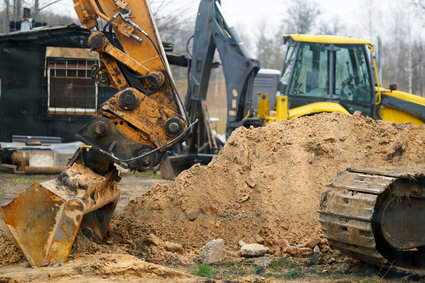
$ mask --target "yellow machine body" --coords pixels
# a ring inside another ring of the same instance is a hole
[[[292,34],[283,37],[284,42],[296,47],[300,44],[311,44],[316,48],[320,48],[324,49],[330,46],[356,46],[370,52],[369,59],[363,58],[368,63],[364,67],[370,71],[367,74],[372,85],[369,90],[368,94],[371,98],[367,105],[375,110],[365,115],[373,117],[373,118],[402,123],[412,123],[416,125],[424,124],[425,118],[425,98],[404,92],[382,88],[379,81],[376,62],[374,58],[374,48],[371,42],[367,40],[351,38],[322,35],[309,35]],[[281,120],[290,119],[325,112],[337,112],[347,114],[353,114],[356,110],[346,108],[339,100],[338,96],[335,98],[328,98],[324,97],[322,102],[317,94],[312,97],[311,101],[302,105],[295,105],[294,100],[298,98],[288,93],[289,86],[285,92],[283,88],[280,92],[283,95],[276,96],[276,105],[268,105],[268,94],[259,94],[258,115],[266,124]],[[286,75],[292,78],[298,75],[303,64],[314,64],[299,55],[295,55],[297,60],[291,60],[286,59],[286,64],[291,65],[292,69]],[[349,83],[354,84],[354,80],[362,80],[356,76],[354,71],[352,81],[345,83],[346,87]],[[329,77],[336,80],[335,75]],[[281,102],[280,98],[284,99],[285,103]],[[282,73],[282,78],[286,76]],[[286,69],[285,65],[283,73]]]

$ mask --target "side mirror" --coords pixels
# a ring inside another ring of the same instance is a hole
[[[394,91],[398,89],[398,84],[396,83],[392,83],[394,84],[390,84],[389,89],[392,91]]]

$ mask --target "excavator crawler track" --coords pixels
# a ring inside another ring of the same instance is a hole
[[[332,188],[324,192],[320,203],[319,218],[324,235],[328,240],[331,246],[354,258],[385,268],[392,268],[397,271],[407,272],[425,276],[425,168],[398,167],[392,168],[362,167],[360,168],[351,168],[339,173],[328,186]]]

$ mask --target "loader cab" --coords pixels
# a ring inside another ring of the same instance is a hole
[[[368,41],[348,38],[328,36],[291,35],[284,37],[284,41],[288,46],[279,86],[280,93],[289,97],[290,109],[316,102],[333,102],[338,103],[351,113],[359,111],[364,115],[373,117],[375,112],[375,98],[374,79],[369,56]]]

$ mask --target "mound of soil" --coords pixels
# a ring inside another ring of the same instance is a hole
[[[7,237],[7,236],[0,234],[0,267],[8,265],[17,263],[22,261],[25,259],[23,254],[21,250],[16,246],[14,242]]]
[[[352,116],[335,113],[318,115],[274,123],[262,128],[249,129],[241,128],[235,131],[217,157],[207,166],[196,165],[181,174],[173,183],[153,186],[151,190],[129,203],[122,214],[114,221],[116,236],[120,243],[133,243],[153,234],[164,240],[182,244],[186,250],[197,250],[210,240],[216,238],[223,238],[227,245],[236,249],[238,241],[253,242],[263,242],[267,245],[272,245],[283,239],[287,239],[291,245],[304,244],[319,239],[321,232],[317,212],[322,191],[337,173],[349,167],[360,166],[404,166],[425,164],[425,127],[379,121],[357,115]]]

